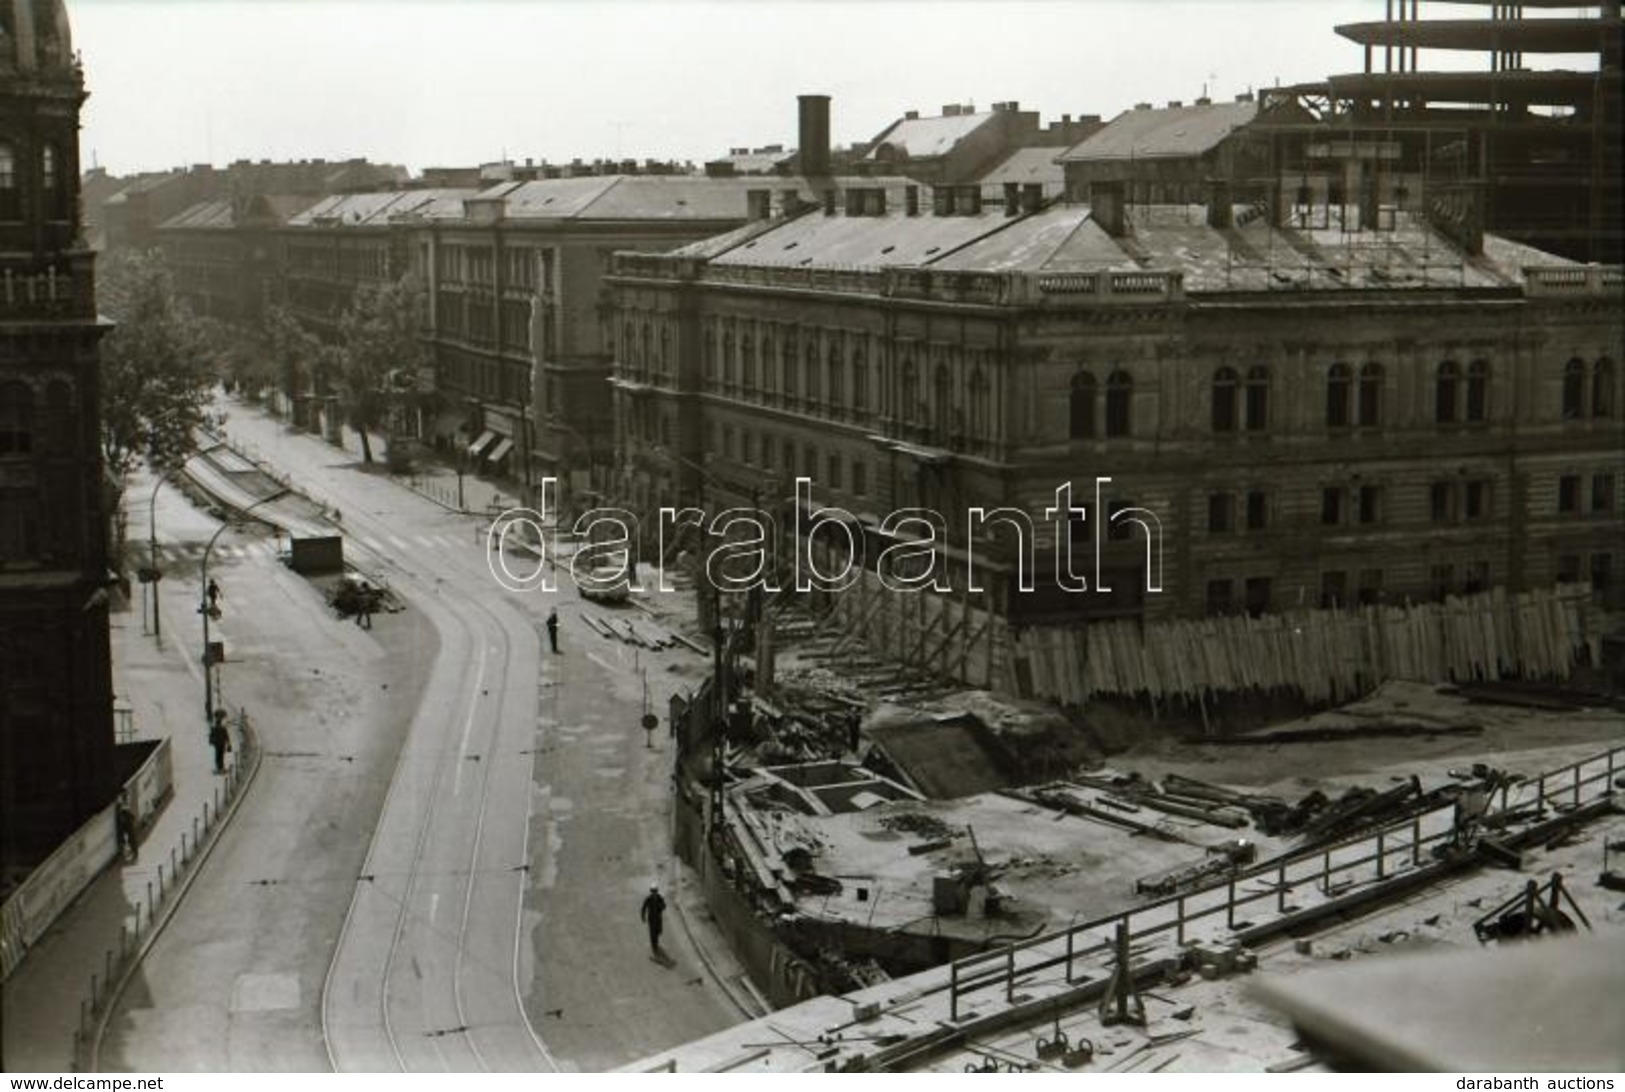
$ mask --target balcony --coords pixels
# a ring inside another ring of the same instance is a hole
[[[26,321],[55,320],[72,317],[90,318],[96,313],[91,260],[87,256],[82,259],[72,259],[66,268],[55,265],[11,267],[0,271],[0,321]]]

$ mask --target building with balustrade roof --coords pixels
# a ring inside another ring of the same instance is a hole
[[[1590,581],[1600,602],[1619,603],[1621,507],[1619,268],[1580,265],[1419,212],[1385,206],[1359,230],[1351,208],[1324,225],[1292,208],[1232,204],[1221,184],[1207,204],[1130,205],[1114,183],[1095,184],[1091,204],[1049,202],[1039,187],[1013,185],[992,202],[977,187],[895,184],[849,185],[808,212],[755,219],[735,232],[664,255],[619,255],[612,273],[618,496],[651,520],[660,505],[757,506],[785,525],[821,506],[841,509],[849,535],[830,533],[814,549],[826,572],[840,571],[851,542],[871,571],[883,549],[924,534],[887,518],[910,508],[944,515],[934,546],[942,580],[928,594],[890,593],[870,574],[840,596],[864,598],[844,616],[902,659],[980,684],[1024,689],[1010,671],[1009,648],[1026,630],[1077,633],[1101,619],[1161,620],[1414,603],[1474,592]],[[810,495],[794,496],[796,477],[811,479]]]

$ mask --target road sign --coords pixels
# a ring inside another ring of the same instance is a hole
[[[658,716],[652,713],[645,713],[641,719],[641,725],[647,731],[653,731],[658,727],[659,721]]]

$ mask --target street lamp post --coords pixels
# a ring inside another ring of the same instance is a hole
[[[211,651],[209,626],[212,608],[208,592],[209,585],[208,568],[211,553],[219,538],[233,523],[224,521],[210,538],[204,550],[200,564],[200,613],[202,620],[204,687],[206,728],[212,729],[215,721],[213,675],[214,662]],[[254,502],[239,513],[239,518],[245,517],[256,508],[286,495],[291,491],[284,487]]]
[[[156,527],[155,512],[156,498],[160,489],[177,467],[160,470],[149,497],[149,567],[152,573],[150,582],[153,608],[153,628],[156,643],[160,646],[162,637],[160,600],[158,583],[159,577],[157,559]]]

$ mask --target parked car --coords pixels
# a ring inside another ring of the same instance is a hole
[[[605,562],[593,566],[578,575],[577,585],[581,595],[589,601],[610,604],[625,603],[630,597],[630,584],[627,573],[629,567],[609,562]]]

